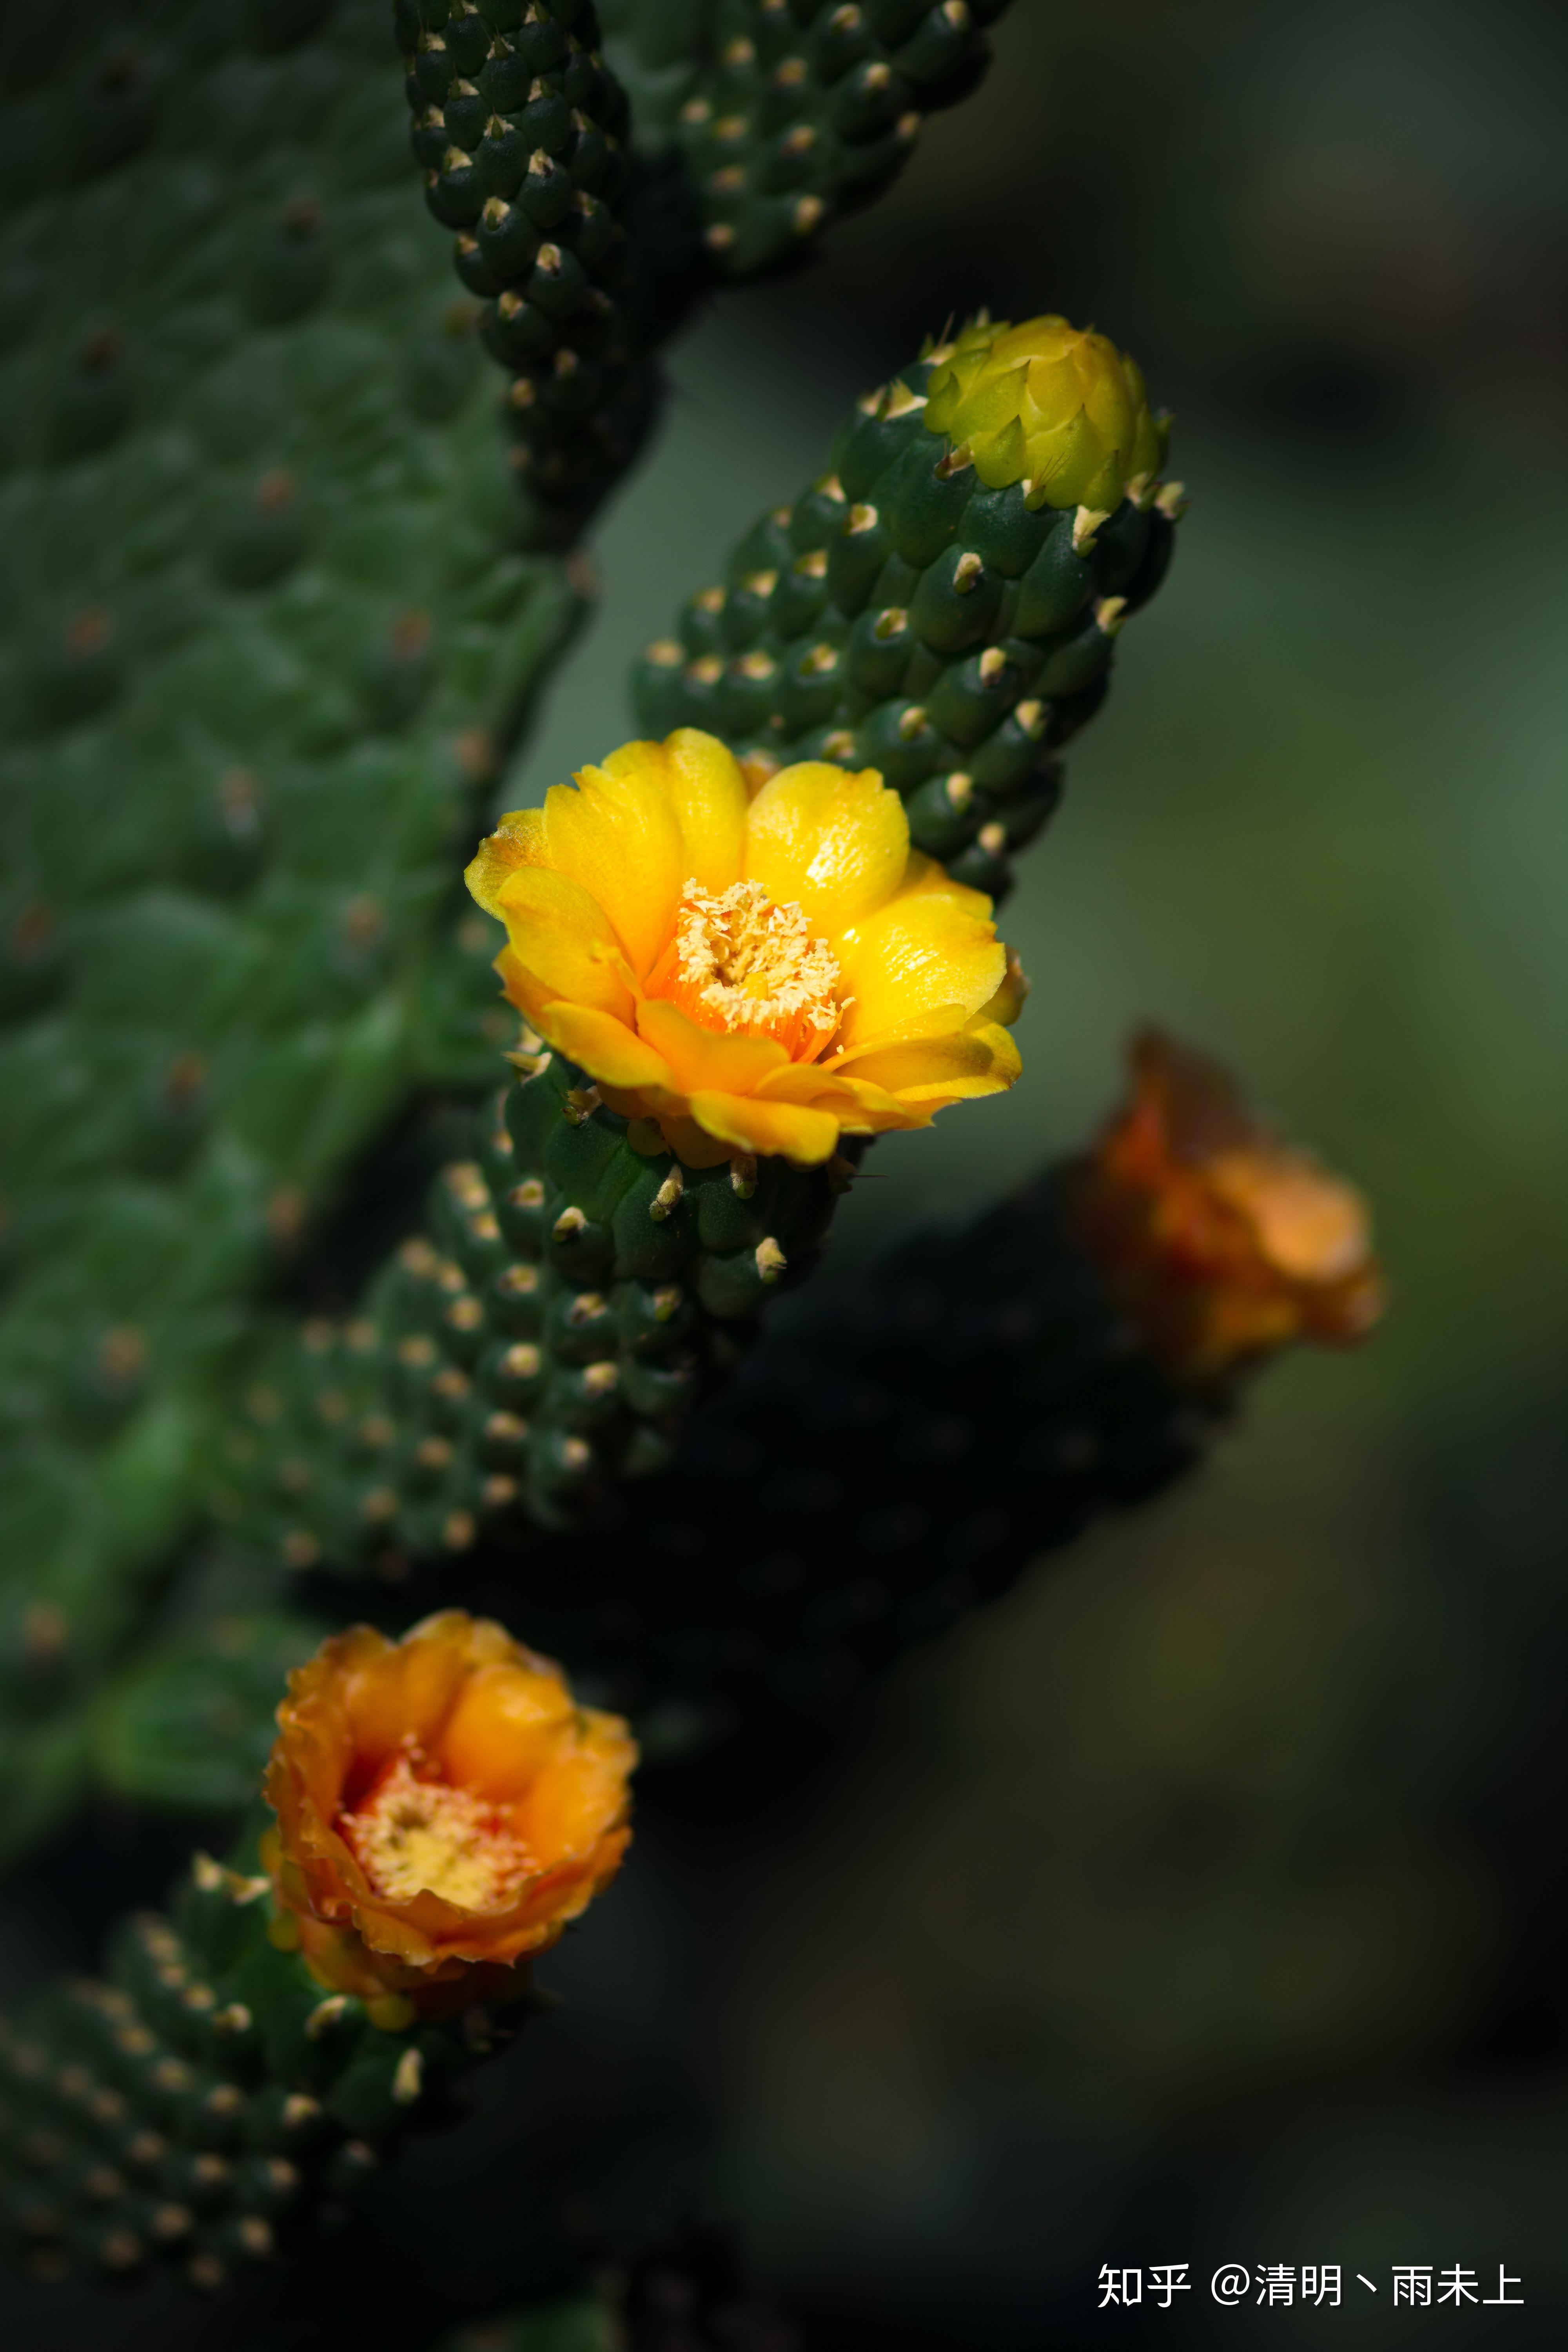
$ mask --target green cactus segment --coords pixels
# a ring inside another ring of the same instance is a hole
[[[668,0],[608,8],[605,18],[638,100],[638,142],[677,148],[701,206],[708,255],[727,278],[748,278],[796,256],[832,221],[879,194],[912,153],[924,116],[966,97],[984,73],[991,51],[983,28],[1001,14],[1002,0],[868,0],[864,5],[814,0],[721,0],[705,25]]]
[[[254,1798],[276,1735],[275,1711],[289,1674],[313,1654],[331,1630],[327,1625],[278,1611],[248,1615],[230,1614],[170,1633],[149,1645],[132,1668],[117,1678],[96,1710],[93,1748],[99,1780],[121,1799],[173,1811],[242,1813]]]
[[[837,436],[827,472],[792,504],[765,514],[735,549],[724,583],[689,599],[675,636],[650,646],[633,675],[638,725],[653,738],[694,724],[776,762],[821,758],[877,769],[905,798],[914,845],[944,862],[957,878],[996,896],[1010,882],[1012,859],[1044,825],[1061,794],[1058,751],[1097,710],[1105,695],[1115,639],[1125,620],[1154,593],[1169,562],[1179,499],[1148,479],[1107,515],[1031,504],[1023,482],[989,488],[962,453],[934,440],[924,421],[926,388],[940,362],[933,354],[861,403]]]
[[[651,1153],[635,1148],[632,1128],[601,1103],[592,1082],[559,1055],[547,1055],[500,1098],[483,1128],[480,1157],[448,1168],[436,1184],[429,1237],[405,1242],[345,1326],[316,1321],[288,1339],[250,1393],[246,1421],[227,1439],[229,1481],[216,1501],[231,1541],[289,1568],[349,1568],[467,1551],[486,1521],[526,1513],[545,1525],[568,1522],[615,1479],[648,1475],[671,1460],[675,1435],[697,1398],[740,1358],[763,1303],[811,1268],[847,1171],[796,1171],[779,1160],[741,1156],[712,1168],[687,1169],[656,1141]]]
[[[298,1956],[272,1943],[273,1905],[268,1879],[254,1874],[254,1847],[237,1872],[199,1855],[171,1916],[141,1915],[118,1933],[106,1981],[78,1979],[54,1990],[22,2030],[0,2025],[0,2210],[42,2276],[132,2277],[160,2264],[175,2266],[194,2287],[211,2289],[276,2254],[380,2170],[406,2134],[447,2120],[458,2080],[516,2031],[487,2011],[394,2032],[374,2026],[361,2000],[325,1992]]]
[[[1225,1395],[1178,1390],[1128,1328],[1070,1229],[1070,1171],[1052,1172],[963,1232],[922,1234],[901,1245],[856,1293],[806,1306],[788,1327],[773,1330],[726,1392],[696,1416],[675,1470],[641,1495],[627,1493],[568,1555],[540,1548],[521,1564],[531,1635],[606,1682],[617,1703],[640,1715],[652,1739],[658,1717],[716,1730],[784,1701],[834,1695],[1012,1584],[1033,1561],[1069,1541],[1098,1517],[1153,1496],[1203,1457],[1228,1411]]]
[[[360,1150],[416,1084],[489,1068],[510,1027],[495,1003],[485,926],[459,906],[458,869],[479,827],[475,805],[531,689],[582,609],[560,563],[524,551],[531,511],[510,470],[470,304],[456,303],[444,244],[424,221],[384,0],[290,12],[135,4],[59,21],[30,16],[0,105],[0,1759],[47,1754],[57,1790],[81,1751],[80,1696],[135,1618],[142,1581],[198,1507],[202,1446],[255,1294]]]
[[[630,459],[654,411],[655,377],[637,352],[626,216],[629,181],[622,149],[628,123],[626,96],[597,54],[597,24],[589,0],[487,0],[481,8],[438,0],[395,0],[395,25],[406,63],[413,142],[434,216],[457,234],[457,274],[484,305],[482,338],[511,378],[507,408],[516,440],[514,460],[538,499],[574,528]]]

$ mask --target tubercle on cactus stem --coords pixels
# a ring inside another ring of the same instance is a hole
[[[676,634],[649,646],[634,677],[636,709],[650,733],[681,723],[711,727],[761,769],[810,757],[876,767],[906,797],[913,842],[963,880],[996,897],[1009,886],[1014,859],[1049,819],[1063,788],[1059,752],[1104,699],[1114,640],[1163,577],[1182,503],[1158,486],[1150,465],[1163,456],[1164,427],[1151,416],[1136,370],[1107,343],[1047,320],[1014,330],[987,326],[966,363],[966,397],[977,397],[991,354],[1025,351],[1012,375],[1053,369],[1092,389],[1100,425],[1054,458],[1051,478],[1026,478],[1026,443],[981,475],[967,446],[953,447],[935,428],[926,387],[953,374],[952,344],[938,347],[855,407],[834,444],[827,467],[792,505],[773,509],[736,544],[723,582],[689,598]],[[1034,427],[1065,430],[1050,406],[1050,383],[1028,411]],[[1091,508],[1078,494],[1090,490],[1118,502]],[[1058,356],[1028,361],[1036,344]]]

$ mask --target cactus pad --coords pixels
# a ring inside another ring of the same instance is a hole
[[[8,212],[0,240],[0,1163],[5,1171],[0,1282],[0,1747],[47,1810],[66,1801],[84,1748],[74,1698],[132,1624],[142,1583],[189,1521],[201,1436],[245,1328],[245,1303],[286,1255],[356,1150],[419,1082],[468,1077],[510,1028],[489,997],[488,940],[459,906],[458,867],[476,831],[475,798],[580,606],[559,562],[528,552],[532,510],[509,471],[472,304],[456,299],[441,236],[422,214],[384,0],[307,11],[144,4],[11,26],[0,147]]]

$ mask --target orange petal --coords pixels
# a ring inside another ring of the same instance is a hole
[[[833,1156],[842,1127],[839,1119],[829,1112],[766,1100],[753,1095],[739,1096],[703,1091],[692,1094],[689,1113],[706,1132],[738,1150],[762,1155],[778,1154],[800,1165],[817,1165]]]
[[[710,1031],[699,1025],[675,1006],[664,1000],[646,999],[638,1003],[637,1016],[639,1033],[666,1062],[676,1087],[688,1093],[700,1089],[750,1094],[769,1071],[788,1064],[785,1049],[771,1039]]]
[[[618,1718],[586,1709],[579,1716],[580,1734],[571,1744],[559,1743],[548,1766],[532,1789],[521,1794],[512,1811],[513,1829],[532,1853],[547,1862],[584,1853],[616,1823],[626,1810],[626,1779],[637,1761],[637,1749]]]
[[[543,1036],[596,1079],[619,1090],[673,1085],[672,1072],[662,1056],[617,1017],[589,1006],[557,1001],[542,1005],[531,1017]]]
[[[514,1663],[495,1663],[470,1674],[447,1722],[435,1752],[448,1780],[493,1802],[510,1802],[521,1795],[542,1768],[574,1712],[571,1697],[559,1675]]]
[[[358,1765],[371,1778],[408,1738],[427,1748],[437,1739],[454,1698],[468,1669],[468,1654],[460,1640],[438,1634],[405,1640],[348,1675],[342,1697],[353,1731]]]
[[[909,832],[903,803],[874,770],[852,773],[823,762],[805,762],[784,769],[763,787],[750,807],[745,856],[745,877],[760,882],[776,904],[798,903],[829,941],[887,901],[898,888],[909,863]]]
[[[643,980],[670,934],[684,878],[684,843],[667,782],[664,758],[632,757],[645,747],[627,747],[615,771],[588,766],[579,772],[576,789],[554,785],[545,796],[544,830],[550,865],[592,895],[614,927],[637,977]]]
[[[597,900],[579,883],[550,869],[528,865],[515,867],[503,884],[498,904],[508,927],[510,946],[520,966],[547,994],[594,1007],[630,1024],[634,1005],[619,940]],[[510,969],[502,972],[510,991]]]

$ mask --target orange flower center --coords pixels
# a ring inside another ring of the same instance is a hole
[[[842,1016],[839,967],[826,940],[813,937],[808,919],[798,903],[775,904],[757,881],[738,881],[720,895],[707,893],[689,879],[677,912],[674,936],[649,977],[649,993],[665,998],[706,1029],[772,1038],[797,1060],[811,1060],[833,1035]]]
[[[500,1909],[513,1897],[531,1868],[531,1858],[512,1832],[503,1811],[446,1781],[418,1778],[406,1750],[384,1769],[360,1810],[341,1814],[336,1824],[377,1895],[403,1904],[427,1891],[465,1909]]]

